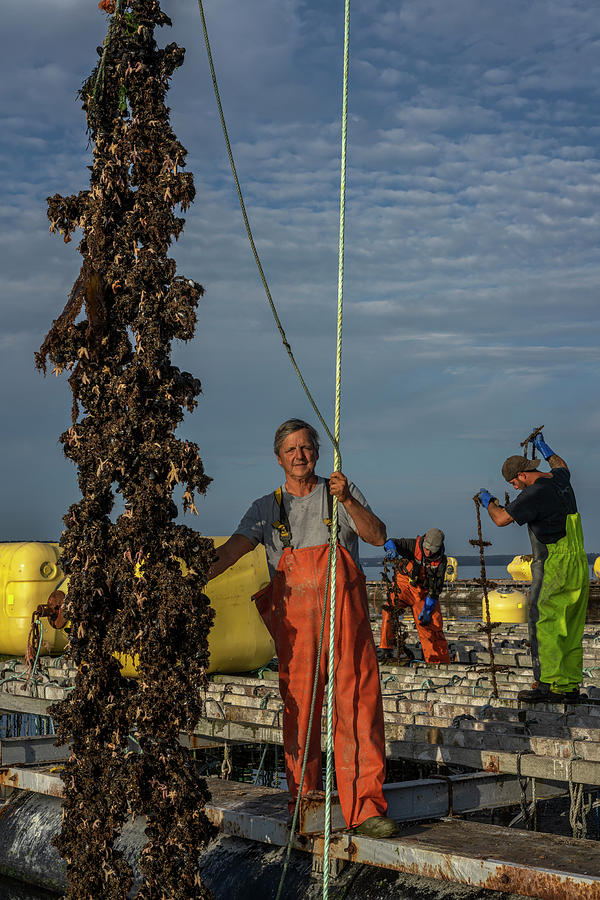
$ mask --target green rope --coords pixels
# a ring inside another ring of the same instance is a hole
[[[0,687],[9,682],[16,681],[23,681],[25,680],[24,676],[20,675],[11,675],[13,676],[6,677],[0,680]]]
[[[253,781],[256,786],[259,782],[260,777],[262,773],[263,768],[265,761],[267,751],[269,744],[265,743],[264,747],[257,771]]]
[[[207,29],[202,0],[198,0],[211,77],[230,164],[247,233],[255,260],[267,298],[284,346],[308,399],[334,447],[334,471],[341,471],[341,457],[339,447],[340,421],[343,288],[344,256],[347,119],[349,41],[349,0],[345,0],[344,59],[343,93],[339,247],[338,268],[338,311],[336,361],[335,435],[331,433],[306,384],[295,359],[273,301],[253,237],[236,169],[221,102]],[[332,727],[333,719],[333,688],[335,633],[335,603],[338,515],[338,501],[334,496],[328,564],[328,582],[330,594],[330,622],[327,724],[327,759],[323,894],[324,900],[328,899],[332,775],[333,745]],[[276,900],[280,898],[288,864],[299,807],[307,760],[306,749],[311,734],[322,646],[326,608],[325,597],[313,691],[301,777],[283,871],[277,894]]]
[[[39,637],[37,649],[35,657],[31,671],[27,677],[27,683],[30,679],[34,679],[36,674],[40,653],[42,648],[43,634],[43,623],[41,617],[37,621],[39,628]]]
[[[331,570],[331,543],[328,557],[327,578],[323,603],[318,650],[315,665],[311,703],[306,738],[304,744],[304,750],[300,781],[286,849],[285,859],[275,900],[280,900],[282,893],[290,858],[298,816],[308,757],[306,750],[309,746],[312,730],[322,650],[327,607],[327,598],[329,590],[329,582]]]
[[[309,401],[318,418],[335,449],[339,452],[337,441],[332,434],[314,400],[297,364],[290,344],[287,338],[276,309],[262,266],[254,240],[246,209],[233,155],[221,102],[208,34],[202,0],[198,0],[207,54],[215,96],[230,164],[247,233],[252,251],[273,316],[289,358]]]
[[[341,471],[341,459],[339,449],[340,427],[343,296],[345,215],[347,127],[349,50],[349,22],[350,0],[345,0],[343,86],[341,147],[340,184],[340,210],[339,233],[336,365],[334,471]],[[327,721],[327,752],[325,818],[323,869],[323,900],[327,900],[329,887],[329,868],[331,825],[331,807],[333,756],[334,659],[335,647],[336,579],[337,544],[338,540],[338,499],[334,496],[330,537],[331,577],[330,592],[330,614]]]

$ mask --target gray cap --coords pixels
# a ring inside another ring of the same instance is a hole
[[[509,482],[516,478],[520,472],[524,472],[533,471],[537,469],[540,463],[540,459],[528,459],[524,456],[520,455],[514,455],[507,458],[503,464],[502,469],[502,475],[505,480]]]
[[[423,543],[422,541],[423,548],[428,550],[433,554],[437,553],[441,548],[443,544],[445,535],[444,532],[437,528],[430,528],[423,537]]]

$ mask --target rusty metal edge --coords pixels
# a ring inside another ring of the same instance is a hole
[[[412,874],[493,890],[515,893],[544,900],[600,900],[600,878],[562,871],[553,871],[540,867],[529,867],[490,858],[474,858],[440,851],[403,844],[401,839],[390,839],[379,841],[354,835],[343,834],[332,841],[331,856],[362,864],[376,866]],[[314,839],[312,853],[322,853],[323,838]]]
[[[579,900],[584,896],[589,900],[600,900],[600,877],[550,870],[540,867],[528,867],[490,858],[483,859],[426,848],[415,847],[413,838],[409,844],[399,839],[376,840],[343,832],[332,836],[330,852],[333,858],[494,890],[514,892],[541,900]],[[287,842],[289,830],[285,821],[210,804],[205,808],[211,822],[227,834],[283,847]],[[11,767],[0,769],[0,784],[23,790],[34,790],[58,797],[63,797],[63,783],[58,775]],[[323,838],[297,835],[294,842],[294,848],[319,855],[323,855]]]

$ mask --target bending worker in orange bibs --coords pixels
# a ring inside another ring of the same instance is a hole
[[[386,761],[383,711],[376,653],[369,619],[365,578],[358,559],[358,537],[377,547],[386,541],[386,527],[371,511],[360,491],[340,472],[334,472],[328,481],[315,474],[319,446],[317,432],[303,420],[293,419],[282,424],[275,434],[274,453],[285,474],[285,485],[255,501],[227,542],[216,551],[217,559],[209,571],[209,579],[220,574],[260,543],[264,544],[272,580],[255,598],[258,609],[275,642],[279,668],[279,687],[284,704],[283,737],[290,812],[294,810],[305,752],[308,757],[302,793],[322,789],[321,712],[328,665],[329,613],[326,617],[312,732],[307,747],[306,742],[327,577],[332,495],[338,498],[339,525],[336,587],[334,729],[335,774],[342,812],[348,827],[361,834],[384,838],[397,833],[396,824],[386,816],[387,804],[383,794]]]
[[[395,607],[411,606],[425,661],[429,663],[451,663],[447,642],[443,632],[443,622],[439,604],[439,597],[443,587],[447,561],[444,545],[444,534],[440,529],[432,528],[423,537],[419,536],[415,539],[389,539],[385,545],[387,559],[400,558],[400,562],[391,593],[390,599]],[[380,645],[378,656],[381,661],[393,657],[394,637],[390,613],[383,608]]]

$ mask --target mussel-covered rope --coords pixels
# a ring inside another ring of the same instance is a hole
[[[490,663],[489,670],[491,674],[493,694],[496,699],[499,696],[496,675],[497,668],[493,649],[492,638],[492,631],[499,623],[491,623],[488,590],[488,581],[486,576],[486,572],[484,552],[484,547],[491,546],[491,542],[482,540],[482,533],[480,509],[480,502],[477,495],[473,498],[475,503],[477,524],[478,538],[469,541],[470,545],[479,547],[481,570],[481,577],[480,581],[482,586],[484,598],[486,622],[480,627],[487,634],[488,648],[490,659]]]

